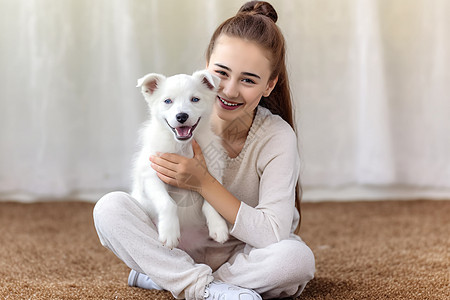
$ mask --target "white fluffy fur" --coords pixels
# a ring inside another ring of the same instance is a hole
[[[228,226],[224,219],[216,212],[212,206],[197,193],[167,185],[158,178],[155,171],[150,167],[149,156],[158,153],[175,153],[188,157],[193,157],[192,142],[193,138],[197,141],[203,151],[209,172],[219,181],[221,181],[224,164],[222,147],[219,138],[212,131],[210,124],[210,118],[220,79],[205,70],[195,72],[192,76],[181,74],[169,77],[158,74],[149,74],[138,80],[138,84],[150,109],[150,119],[142,126],[140,138],[142,147],[134,163],[134,178],[132,196],[140,202],[157,224],[160,241],[169,248],[177,247],[180,239],[180,226],[196,224],[204,224],[206,218],[210,237],[221,243],[225,242],[228,238]],[[181,131],[183,140],[178,139],[173,129],[182,126],[194,126],[198,121],[198,124],[190,137],[186,129]],[[179,113],[185,113],[189,116],[181,125]]]

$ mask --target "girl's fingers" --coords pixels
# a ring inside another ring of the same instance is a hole
[[[177,154],[171,153],[159,153],[155,156],[165,160],[176,164],[182,161],[183,157]]]
[[[171,177],[165,175],[161,173],[157,172],[157,175],[163,182],[168,184],[171,185],[177,186],[177,180]]]
[[[202,180],[208,173],[200,146],[195,142],[193,143],[194,157],[190,159],[176,154],[166,153],[158,153],[155,155],[150,156],[151,166],[156,172],[158,177],[164,182],[171,185],[192,190],[197,190],[201,185]]]
[[[191,187],[188,182],[181,181],[174,176],[176,175],[168,175],[162,172],[157,171],[157,176],[165,183],[174,186],[182,188],[191,188]],[[175,174],[174,172],[171,173]]]
[[[201,149],[198,143],[194,140],[193,140],[192,144],[194,155],[194,156],[199,155],[203,154],[202,153]]]
[[[173,170],[171,170],[163,166],[159,165],[155,163],[151,163],[151,167],[159,174],[161,174],[169,178],[175,178],[175,177],[177,173]]]
[[[152,156],[154,155],[150,156],[150,161],[154,164],[172,171],[176,171],[177,163],[175,163],[172,161],[168,160],[164,157],[160,156]]]
[[[204,160],[203,154],[200,146],[194,139],[192,145],[193,147],[194,157],[198,159],[199,161],[203,162]]]

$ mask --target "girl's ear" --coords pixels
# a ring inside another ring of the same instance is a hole
[[[274,88],[275,88],[276,84],[278,81],[278,76],[272,80],[269,80],[269,83],[268,81],[266,89],[263,94],[264,97],[268,97],[271,93]]]

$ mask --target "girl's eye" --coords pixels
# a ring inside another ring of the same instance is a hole
[[[195,97],[194,97],[190,100],[193,102],[198,102],[201,100],[199,98]]]
[[[227,76],[227,73],[224,71],[220,70],[216,70],[215,72],[220,75],[223,76]]]
[[[243,82],[251,84],[255,84],[255,82],[253,80],[249,79],[243,79]]]
[[[164,103],[169,104],[173,103],[172,102],[172,100],[171,99],[168,99],[164,100]]]

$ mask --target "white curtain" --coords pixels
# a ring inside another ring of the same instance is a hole
[[[197,0],[0,0],[0,198],[30,200],[41,198],[94,198],[110,190],[129,190],[131,160],[136,148],[137,129],[147,116],[145,103],[135,86],[137,78],[151,71],[165,74],[190,73],[204,67],[204,53],[212,32],[221,21],[233,15],[245,1]],[[439,197],[450,198],[450,3],[445,0],[346,0],[279,0],[271,2],[279,13],[279,24],[287,39],[290,77],[296,108],[300,149],[303,163],[302,180],[306,200]]]

